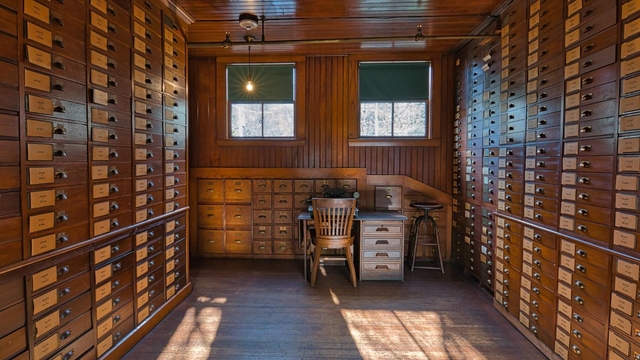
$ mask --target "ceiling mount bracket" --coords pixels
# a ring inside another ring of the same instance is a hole
[[[258,16],[250,13],[241,13],[239,16],[239,25],[245,29],[246,30],[252,30],[258,27],[259,23],[258,22],[259,19]]]

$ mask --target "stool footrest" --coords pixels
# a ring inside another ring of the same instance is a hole
[[[414,268],[423,269],[428,269],[441,270],[441,267],[439,266],[434,267],[422,266],[414,266]]]

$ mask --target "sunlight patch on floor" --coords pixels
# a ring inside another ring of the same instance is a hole
[[[179,352],[180,356],[185,359],[208,359],[212,345],[215,339],[220,323],[222,316],[222,310],[215,307],[205,307],[198,311],[195,307],[187,310],[179,326],[175,327],[181,330],[173,334],[165,348],[166,351],[174,353]],[[214,299],[207,302],[214,302],[221,299]]]
[[[355,310],[343,309],[341,312],[351,335],[363,359],[397,358],[410,359],[486,359],[483,355],[475,349],[461,336],[455,333],[453,329],[448,330],[446,325],[448,321],[435,312],[398,311],[378,310]]]
[[[340,305],[340,301],[337,295],[331,288],[329,291],[331,295],[332,300],[335,305]]]

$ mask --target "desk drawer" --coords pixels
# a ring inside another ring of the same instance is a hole
[[[402,234],[403,224],[399,221],[395,222],[375,221],[363,221],[362,228],[363,234],[393,235],[397,235]]]
[[[402,280],[403,276],[402,267],[402,261],[385,261],[379,262],[362,262],[361,267],[360,280]]]
[[[402,259],[402,255],[399,250],[395,251],[393,250],[389,251],[389,250],[366,250],[362,252],[363,261],[376,259],[377,260],[398,260]]]
[[[397,249],[401,248],[403,239],[402,241],[402,237],[390,238],[366,237],[362,239],[362,244],[363,248],[370,249]]]

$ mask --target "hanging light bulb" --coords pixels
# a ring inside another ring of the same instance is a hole
[[[248,49],[248,65],[249,79],[246,85],[246,90],[250,92],[252,91],[254,87],[251,81],[251,59],[250,55],[251,51],[251,46],[249,46]]]

